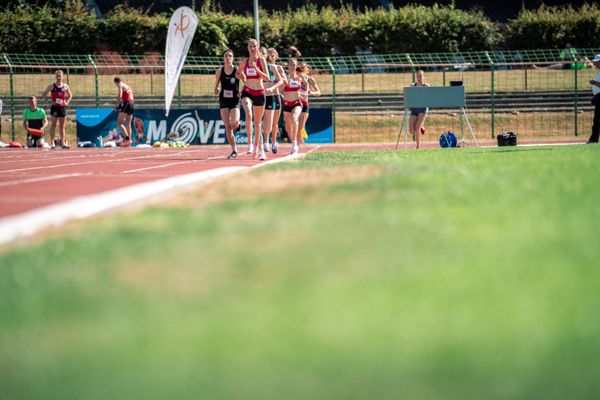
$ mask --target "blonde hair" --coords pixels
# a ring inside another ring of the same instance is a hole
[[[259,42],[256,39],[252,38],[250,39],[249,39],[247,44],[250,45],[251,43],[256,44],[257,48],[259,46]]]
[[[277,50],[274,48],[268,48],[267,51],[267,57],[274,55],[276,60],[279,56]]]

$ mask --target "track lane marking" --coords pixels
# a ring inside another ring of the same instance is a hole
[[[0,182],[0,187],[4,187],[17,185],[24,184],[41,182],[46,181],[55,180],[72,177],[85,176],[92,175],[92,173],[74,173],[70,174],[53,175],[44,177],[30,178],[11,181]]]
[[[299,153],[277,158],[250,166],[235,166],[223,167],[142,183],[118,189],[91,195],[80,196],[53,205],[42,207],[15,215],[0,218],[0,245],[9,243],[17,239],[30,236],[46,228],[59,226],[73,220],[83,219],[118,207],[138,201],[143,201],[160,194],[172,193],[185,188],[219,178],[223,176],[249,170],[271,164],[301,158],[320,147],[320,145],[306,153]]]
[[[197,160],[188,160],[159,165],[148,167],[141,168],[130,170],[124,171],[121,173],[126,174],[127,174],[135,172],[140,172],[142,171],[154,169],[166,167],[175,165],[188,164],[199,162],[208,161],[218,159],[222,159],[220,158],[226,159],[226,157],[224,156],[216,156],[214,157],[209,157]]]

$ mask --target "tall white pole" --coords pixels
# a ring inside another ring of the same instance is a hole
[[[259,15],[258,0],[254,0],[254,22],[255,38],[260,44],[260,38],[259,19]]]

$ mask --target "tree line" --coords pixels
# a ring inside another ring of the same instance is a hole
[[[260,12],[261,41],[271,47],[281,49],[293,43],[307,56],[326,56],[334,54],[351,54],[366,50],[378,54],[391,54],[409,52],[456,52],[515,49],[562,48],[567,41],[576,47],[597,47],[597,39],[600,35],[600,7],[594,4],[575,8],[570,6],[558,8],[542,6],[536,10],[524,10],[514,19],[502,24],[492,21],[480,11],[467,11],[456,9],[453,5],[428,7],[413,5],[387,10],[383,9],[357,10],[348,5],[341,8],[306,6],[298,10]],[[100,20],[87,9],[81,0],[66,0],[60,7],[44,5],[9,5],[0,9],[0,52],[19,53],[83,54],[110,51],[132,54],[141,54],[145,52],[163,52],[170,15],[164,14],[151,15],[143,10],[122,5],[115,8]],[[238,54],[244,51],[247,39],[254,36],[253,16],[227,14],[205,7],[197,11],[199,21],[198,29],[189,54],[211,56],[220,55],[224,49],[231,48]]]

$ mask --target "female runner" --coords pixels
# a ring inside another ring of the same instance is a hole
[[[277,137],[278,131],[278,124],[281,113],[281,96],[279,91],[279,87],[284,84],[285,73],[280,65],[274,64],[278,58],[277,51],[273,48],[267,49],[267,68],[269,75],[269,81],[265,82],[265,86],[267,91],[265,113],[263,122],[264,138],[264,151],[269,153],[269,138],[272,134],[272,150],[275,155],[278,151]]]
[[[227,158],[234,159],[238,156],[234,130],[238,129],[240,124],[240,111],[238,106],[239,102],[238,91],[239,93],[239,79],[236,77],[237,69],[233,64],[234,55],[232,50],[227,49],[223,54],[224,65],[215,72],[215,82],[214,93],[219,95],[219,100],[220,114],[225,127],[227,138],[231,147],[232,151]]]
[[[55,73],[55,82],[49,85],[42,94],[44,101],[47,102],[47,94],[51,93],[51,123],[50,134],[51,148],[56,148],[55,137],[55,132],[57,121],[59,124],[59,147],[68,149],[70,147],[66,140],[66,134],[65,123],[67,114],[66,112],[66,108],[72,100],[72,94],[68,84],[63,83],[63,71],[58,69]]]
[[[115,108],[118,112],[117,125],[123,133],[124,137],[121,147],[131,147],[131,142],[132,132],[131,125],[133,117],[134,107],[134,99],[131,87],[121,80],[119,76],[114,77],[114,83],[118,90],[118,94]]]
[[[416,148],[419,149],[421,141],[421,135],[425,133],[424,123],[427,116],[427,108],[412,108],[410,113],[409,120],[409,134],[415,135],[416,143]],[[424,70],[419,70],[416,74],[417,81],[410,86],[430,86],[425,79]]]
[[[290,58],[288,65],[288,77],[286,86],[284,88],[284,102],[283,106],[284,118],[286,129],[292,143],[292,147],[291,154],[297,154],[299,149],[298,146],[298,140],[297,138],[300,133],[298,130],[299,118],[302,111],[302,105],[300,99],[302,95],[301,91],[303,79],[303,75],[308,71],[299,67],[296,58]]]
[[[236,76],[244,82],[244,86],[241,97],[242,105],[244,108],[246,119],[246,129],[248,141],[248,153],[260,158],[262,160],[266,159],[261,147],[261,121],[263,117],[265,106],[265,89],[263,84],[263,80],[268,80],[269,76],[266,70],[266,61],[259,56],[258,49],[258,41],[251,38],[248,42],[248,47],[249,57],[240,63]],[[254,128],[256,149],[256,153],[253,145],[252,136],[253,127]]]
[[[304,131],[307,120],[309,116],[309,95],[320,96],[321,92],[315,80],[312,76],[308,75],[303,75],[303,86],[301,91],[303,94],[300,99],[302,106],[302,112],[300,116],[298,129],[299,133],[298,138],[299,143],[304,143],[302,134]],[[299,68],[304,69],[308,72],[310,69],[309,65],[303,63]]]

